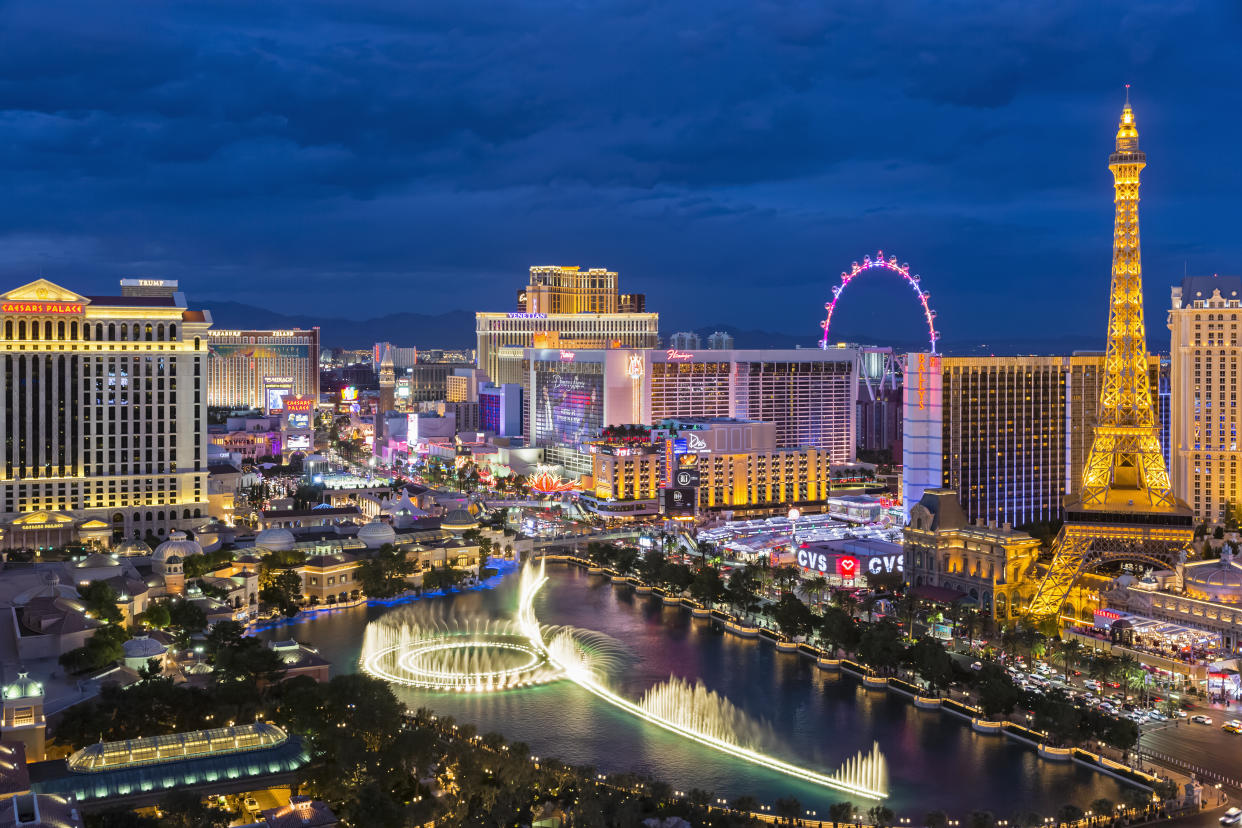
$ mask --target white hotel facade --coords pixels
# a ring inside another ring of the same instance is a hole
[[[124,280],[118,296],[84,296],[42,278],[0,296],[4,403],[0,410],[4,458],[0,471],[0,548],[46,548],[85,539],[108,540],[149,531],[164,537],[171,529],[196,527],[207,516],[207,476],[205,435],[207,334],[212,321],[208,312],[189,309],[174,280]]]

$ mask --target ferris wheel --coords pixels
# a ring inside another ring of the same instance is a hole
[[[936,313],[929,305],[929,293],[921,288],[919,274],[911,275],[909,263],[899,264],[895,255],[885,259],[883,251],[877,251],[876,257],[865,256],[862,263],[853,262],[849,271],[843,271],[840,275],[840,283],[832,288],[833,298],[824,305],[827,312],[826,318],[820,325],[824,329],[820,347],[826,350],[829,346],[830,327],[837,304],[843,291],[855,279],[865,273],[881,270],[887,270],[903,278],[912,288],[921,307],[928,328],[930,351],[936,354],[936,344],[940,336],[934,325]]]

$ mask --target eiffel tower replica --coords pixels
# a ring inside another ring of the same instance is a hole
[[[1129,561],[1172,570],[1183,560],[1193,538],[1193,510],[1174,496],[1158,439],[1149,378],[1144,324],[1138,217],[1140,174],[1147,161],[1141,150],[1128,91],[1109,165],[1115,184],[1115,221],[1107,344],[1097,423],[1079,492],[1065,498],[1065,522],[1053,545],[1053,559],[1026,614],[1029,623],[1058,617],[1069,592],[1083,574],[1106,563]]]

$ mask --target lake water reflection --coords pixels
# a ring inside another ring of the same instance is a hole
[[[774,755],[824,772],[834,769],[846,758],[878,741],[890,764],[891,806],[898,814],[919,817],[930,809],[944,809],[953,817],[981,808],[1008,819],[1031,810],[1049,816],[1069,801],[1084,808],[1100,796],[1119,802],[1124,787],[1118,781],[1075,764],[1042,761],[1033,750],[1004,738],[975,734],[964,721],[937,711],[920,711],[897,694],[863,689],[857,680],[819,670],[810,659],[776,652],[770,644],[724,634],[716,624],[595,577],[574,568],[549,565],[550,579],[535,604],[542,623],[571,625],[611,635],[626,657],[614,680],[615,689],[633,699],[671,675],[692,681],[699,679],[765,725]],[[684,740],[623,713],[566,681],[550,685],[496,694],[449,694],[397,688],[398,695],[412,707],[424,706],[531,745],[533,752],[610,772],[628,770],[653,774],[678,789],[701,788],[726,797],[749,793],[768,803],[781,796],[795,796],[808,808],[820,810],[843,795],[763,769]],[[317,647],[338,672],[355,671],[366,623],[398,608],[370,607],[342,611],[260,633],[264,638],[296,638]],[[516,609],[516,572],[494,579],[493,588],[418,601],[431,611],[506,618]]]

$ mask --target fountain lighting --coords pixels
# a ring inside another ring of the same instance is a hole
[[[686,726],[666,717],[662,702],[649,710],[622,697],[607,688],[578,649],[561,634],[546,642],[533,610],[534,598],[547,580],[542,563],[538,572],[527,566],[522,575],[517,623],[532,645],[541,650],[555,667],[559,668],[568,679],[599,698],[622,710],[684,738],[751,763],[803,780],[870,799],[885,799],[888,795],[888,775],[886,759],[875,742],[870,752],[860,751],[833,774],[829,775],[793,765],[758,751]]]
[[[637,704],[609,690],[605,681],[618,662],[604,638],[570,628],[544,628],[534,614],[533,603],[547,579],[542,565],[524,567],[519,585],[519,603],[515,621],[467,624],[464,628],[437,623],[373,623],[367,626],[361,662],[364,672],[397,684],[440,691],[491,692],[536,685],[565,678],[613,706],[676,735],[734,757],[792,777],[870,799],[882,800],[888,796],[887,762],[876,742],[869,752],[860,751],[833,774],[824,774],[780,760],[759,750],[761,732],[755,723],[728,701],[699,683],[692,684],[675,678],[648,691]]]
[[[431,690],[461,692],[492,692],[537,685],[561,679],[561,673],[550,664],[543,652],[507,623],[469,623],[457,629],[443,623],[405,622],[401,623],[374,623],[367,626],[360,665],[364,672],[397,684]]]

